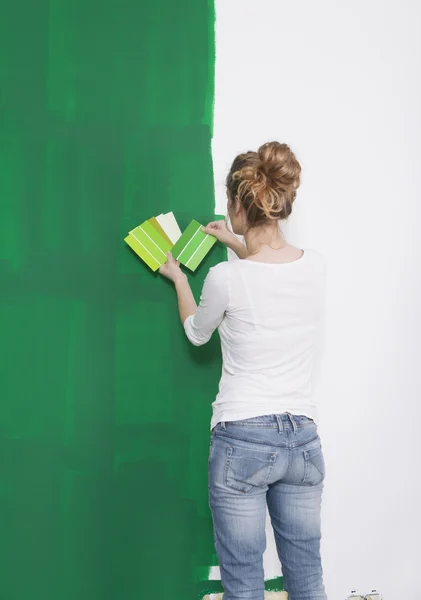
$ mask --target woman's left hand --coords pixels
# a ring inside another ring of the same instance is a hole
[[[186,277],[185,276],[180,267],[180,263],[172,256],[171,252],[167,252],[167,262],[161,266],[159,270],[160,274],[167,278],[175,283],[178,279]]]

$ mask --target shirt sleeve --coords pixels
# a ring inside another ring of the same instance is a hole
[[[215,267],[211,268],[205,280],[202,291],[200,303],[195,314],[188,317],[184,323],[184,328],[188,339],[193,345],[198,346],[205,344],[209,341],[214,331],[221,323],[228,306],[229,298],[227,263],[222,263]]]

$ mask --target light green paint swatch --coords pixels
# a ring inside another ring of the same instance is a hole
[[[151,269],[155,271],[167,261],[167,253],[171,250],[172,244],[162,237],[150,221],[146,221],[131,231],[125,239],[126,242]]]

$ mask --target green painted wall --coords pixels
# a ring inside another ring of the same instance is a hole
[[[210,411],[221,367],[217,339],[206,348],[190,348],[179,325],[172,286],[147,270],[122,241],[128,230],[153,214],[173,209],[184,227],[191,217],[206,220],[213,214],[213,185],[210,145],[211,141],[214,61],[213,8],[207,0],[155,0],[149,4],[138,0],[0,0],[0,279],[1,283],[0,428],[0,598],[6,600],[104,600],[189,599],[198,596],[209,565],[214,563],[206,477]],[[217,246],[192,280],[196,294],[210,265],[223,260],[223,249]]]

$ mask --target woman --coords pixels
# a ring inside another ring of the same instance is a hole
[[[256,152],[241,154],[235,159],[227,178],[228,213],[234,233],[244,236],[245,247],[221,220],[211,223],[203,229],[234,250],[240,259],[222,263],[211,269],[205,281],[200,303],[197,307],[187,279],[172,255],[161,269],[161,274],[173,280],[177,294],[180,317],[189,340],[196,345],[205,344],[218,327],[222,347],[223,367],[218,396],[213,404],[212,430],[209,463],[209,499],[213,518],[216,549],[220,567],[225,600],[264,600],[263,553],[265,549],[265,514],[268,506],[289,600],[325,600],[320,553],[320,514],[322,490],[325,473],[323,456],[316,423],[317,416],[313,398],[314,365],[318,351],[324,303],[324,265],[321,256],[312,250],[302,250],[286,243],[280,232],[279,223],[290,215],[300,181],[301,168],[294,154],[287,145],[273,142],[264,145]]]

